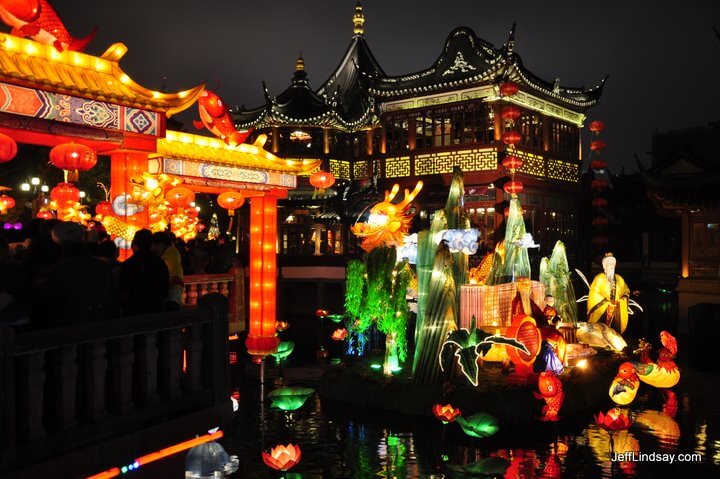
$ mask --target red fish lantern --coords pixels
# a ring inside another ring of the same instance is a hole
[[[235,127],[234,123],[231,117],[226,104],[214,93],[205,89],[201,94],[198,100],[198,108],[201,121],[194,121],[193,124],[198,129],[206,128],[223,141],[230,146],[234,147],[244,142],[252,130],[238,131]]]
[[[67,202],[80,202],[80,192],[72,183],[64,182],[63,183],[59,183],[51,190],[50,194],[50,198],[55,201],[61,204]]]
[[[522,110],[518,107],[513,105],[509,105],[502,108],[501,113],[501,117],[505,120],[515,121],[517,119],[522,115]]]
[[[506,145],[510,145],[514,146],[520,143],[522,139],[521,135],[518,131],[512,130],[508,130],[510,131],[505,131],[502,135],[502,140]]]
[[[454,422],[457,417],[462,415],[460,408],[456,408],[449,404],[446,405],[436,404],[433,407],[433,413],[437,419],[441,420],[445,424],[452,422]]]
[[[632,425],[632,421],[622,409],[618,408],[610,409],[605,415],[601,412],[595,416],[596,423],[605,430],[612,432],[622,430],[627,430]]]
[[[7,210],[11,209],[15,206],[16,202],[13,198],[3,194],[4,195],[0,195],[0,212],[4,214]]]
[[[0,134],[0,163],[3,163],[9,161],[15,157],[17,153],[17,144],[14,139],[9,136],[4,134]]]
[[[220,206],[228,210],[228,215],[233,216],[236,209],[240,208],[244,202],[244,197],[241,193],[234,191],[227,191],[218,195],[217,202]]]
[[[513,96],[519,91],[519,87],[516,83],[508,81],[508,82],[501,83],[499,89],[501,96]]]
[[[589,129],[590,131],[595,133],[604,130],[605,126],[604,122],[600,121],[601,120],[597,120],[592,122],[589,124]]]
[[[505,192],[511,195],[516,195],[521,192],[523,191],[523,186],[521,182],[517,181],[510,181],[506,183],[505,184],[503,188]]]
[[[286,471],[295,466],[301,460],[301,451],[298,445],[288,444],[287,446],[279,445],[271,449],[269,453],[263,451],[262,456],[264,463],[269,467],[275,470]]]
[[[190,203],[194,201],[195,197],[194,193],[190,189],[183,187],[176,187],[167,191],[165,195],[165,200],[173,207],[180,209],[187,207]]]
[[[58,168],[67,171],[67,181],[78,181],[78,172],[86,171],[94,167],[97,162],[97,156],[94,150],[86,145],[71,142],[58,145],[51,150],[49,155],[51,163]]]
[[[557,421],[559,418],[558,414],[564,401],[564,393],[561,381],[553,371],[545,371],[540,373],[538,380],[538,386],[539,392],[534,392],[536,399],[544,399],[546,403],[542,411],[543,417],[540,419],[548,421]]]

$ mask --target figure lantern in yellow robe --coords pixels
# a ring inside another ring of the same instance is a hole
[[[630,291],[624,279],[615,273],[616,260],[611,253],[607,253],[602,260],[603,272],[596,275],[590,287],[587,303],[587,310],[588,322],[593,323],[601,321],[623,333],[627,327],[628,317],[628,300]]]

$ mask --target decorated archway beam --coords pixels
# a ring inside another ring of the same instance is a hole
[[[38,145],[51,147],[72,141],[81,143],[91,147],[99,154],[107,154],[120,148],[149,152],[154,152],[156,148],[156,138],[151,136],[124,133],[120,132],[72,125],[67,123],[19,117],[0,112],[0,133],[10,136],[18,143]]]
[[[70,51],[58,52],[54,47],[7,34],[0,34],[0,82],[23,86],[45,92],[52,92],[79,98],[88,99],[109,104],[126,106],[141,110],[164,113],[169,116],[184,110],[194,103],[204,88],[204,83],[188,90],[173,93],[164,93],[143,87],[130,78],[120,67],[118,63],[127,51],[127,47],[121,43],[112,44],[101,57]]]

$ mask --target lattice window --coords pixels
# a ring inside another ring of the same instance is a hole
[[[368,160],[362,160],[360,161],[356,161],[353,165],[353,179],[359,179],[366,178],[369,176],[368,171]]]
[[[513,154],[515,154],[523,160],[523,166],[518,170],[522,173],[543,177],[546,175],[545,170],[545,162],[542,156],[540,155],[530,153],[519,150],[514,150]]]
[[[406,177],[410,176],[410,157],[406,156],[404,157],[386,158],[385,163],[385,178],[391,178]]]
[[[453,166],[459,166],[464,172],[474,171],[495,170],[497,167],[497,151],[494,149],[475,149],[471,150],[464,150],[452,152],[441,152],[421,155],[417,155],[415,159],[415,175],[421,175],[452,173]]]
[[[330,159],[329,161],[330,171],[337,179],[350,179],[350,161]]]
[[[579,178],[579,164],[552,159],[548,159],[548,177],[553,179],[571,182],[578,182]]]

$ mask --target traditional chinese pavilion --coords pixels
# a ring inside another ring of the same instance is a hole
[[[576,233],[576,199],[581,161],[580,131],[587,110],[598,103],[604,82],[593,88],[570,87],[541,79],[525,68],[515,48],[515,26],[505,44],[500,49],[477,37],[471,29],[464,27],[451,31],[438,58],[425,70],[395,77],[386,75],[372,53],[365,37],[363,8],[358,1],[353,17],[353,35],[348,49],[329,79],[312,89],[301,57],[289,87],[273,98],[266,92],[265,104],[233,113],[238,128],[256,127],[256,132],[267,134],[272,152],[285,156],[322,160],[322,168],[333,173],[341,185],[375,179],[380,190],[396,183],[411,189],[418,177],[427,185],[419,198],[421,222],[437,206],[444,202],[453,167],[460,166],[465,173],[466,194],[465,205],[474,226],[480,229],[486,242],[503,219],[505,195],[501,186],[508,173],[500,164],[506,149],[501,139],[506,126],[499,112],[508,103],[520,107],[521,117],[515,122],[523,138],[515,153],[524,161],[518,175],[526,189],[520,196],[528,226],[545,254],[559,238],[564,240],[572,252]],[[282,218],[290,218],[280,225],[281,253],[308,252],[318,254],[317,250],[296,245],[297,241],[308,241],[322,220],[321,209],[308,209],[309,201],[288,201],[281,212]],[[342,253],[344,245],[332,240],[344,237],[343,225],[322,226],[323,253]],[[345,193],[326,204],[336,204],[325,217],[338,217],[352,208],[336,206],[349,198]],[[500,96],[499,85],[507,80],[518,84],[520,91],[511,98]],[[303,216],[308,217],[303,234]]]

